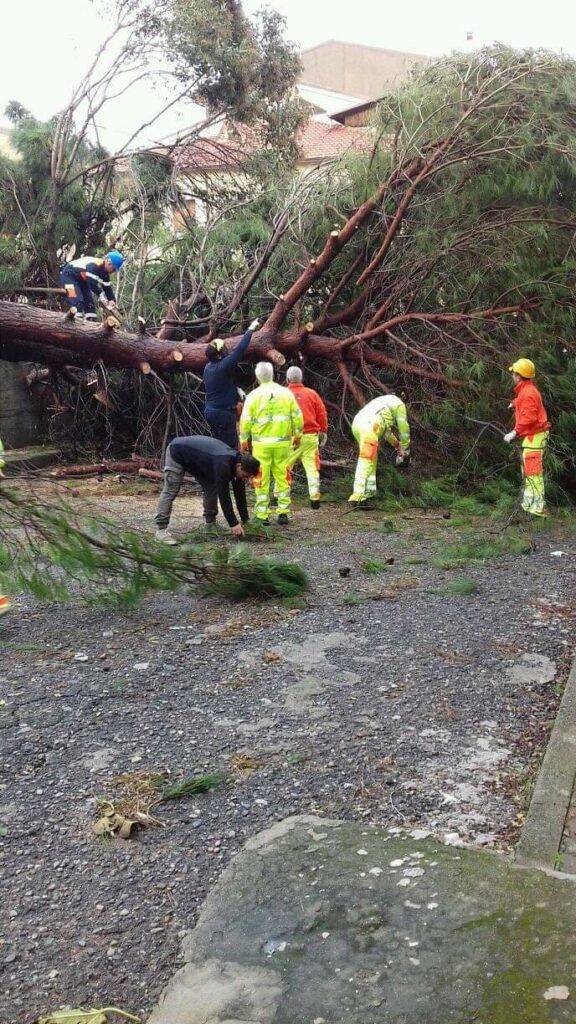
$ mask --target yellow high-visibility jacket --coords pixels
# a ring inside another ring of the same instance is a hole
[[[365,405],[354,418],[353,425],[359,433],[371,433],[383,438],[394,446],[397,442],[390,428],[394,427],[398,430],[400,442],[404,448],[408,448],[410,444],[410,429],[407,416],[405,403],[395,395],[386,395],[377,397]]]
[[[302,435],[303,429],[303,417],[299,406],[290,389],[273,382],[260,385],[248,395],[244,404],[239,426],[240,439],[243,447],[247,447],[250,442],[260,444],[273,444],[288,443]]]

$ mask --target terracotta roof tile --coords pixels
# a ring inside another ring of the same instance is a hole
[[[359,128],[317,121],[310,119],[300,130],[298,138],[298,146],[303,160],[325,159],[337,157],[351,150],[367,150],[370,145],[372,132],[370,128]]]
[[[246,154],[259,148],[259,140],[257,131],[241,124],[235,128],[236,137],[228,138],[225,129],[215,138],[201,137],[182,147],[175,157],[176,162],[182,170],[232,170],[239,167]],[[300,129],[297,136],[297,142],[301,161],[327,160],[336,158],[351,150],[364,151],[370,147],[372,133],[370,128],[345,126],[337,123],[328,123],[309,119]]]

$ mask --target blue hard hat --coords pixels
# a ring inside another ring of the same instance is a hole
[[[118,271],[122,266],[125,260],[124,256],[116,250],[112,250],[107,254],[106,259],[110,261],[113,266],[115,271]]]

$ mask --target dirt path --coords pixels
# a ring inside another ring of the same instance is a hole
[[[1,947],[0,1021],[23,1024],[60,1005],[119,1005],[145,1015],[179,960],[179,935],[193,925],[199,904],[247,836],[290,814],[309,813],[458,834],[483,846],[510,846],[517,833],[535,765],[560,696],[570,657],[576,539],[567,527],[545,524],[530,554],[505,554],[484,563],[469,558],[488,539],[489,524],[376,513],[345,515],[342,506],[328,506],[317,513],[302,508],[272,549],[306,567],[313,584],[305,607],[231,606],[195,595],[159,595],[128,615],[75,605],[54,609],[18,600],[18,613],[1,625],[2,659],[0,666],[0,873],[7,887],[0,908]],[[224,769],[234,780],[208,794],[163,805],[157,810],[167,827],[147,830],[131,840],[97,840],[92,833],[97,797],[115,795],[112,779],[121,773],[167,769],[175,782],[200,772]],[[111,486],[96,501],[120,522],[148,528],[155,501],[153,494],[118,495]],[[174,530],[185,532],[200,508],[197,497],[180,501]]]

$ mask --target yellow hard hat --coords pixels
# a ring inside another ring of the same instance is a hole
[[[521,358],[517,360],[509,367],[509,371],[516,373],[524,378],[534,378],[536,374],[536,369],[534,363],[530,360],[525,358]]]

